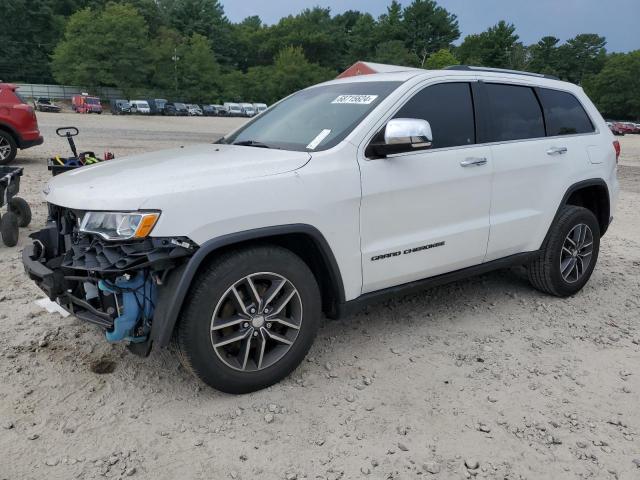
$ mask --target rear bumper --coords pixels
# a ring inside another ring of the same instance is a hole
[[[18,147],[21,149],[26,149],[34,146],[41,145],[44,141],[43,137],[38,130],[35,133],[27,134],[20,137],[18,143]]]

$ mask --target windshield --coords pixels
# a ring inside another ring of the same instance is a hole
[[[186,108],[185,104],[181,103],[176,103],[173,105],[177,108],[182,109]]]
[[[320,151],[333,147],[341,141],[383,100],[400,85],[400,82],[354,82],[336,84],[316,87],[301,91],[290,96],[221,141],[223,143],[235,144],[239,143],[299,151]]]
[[[96,98],[87,98],[86,101],[86,103],[90,104],[95,105],[99,104],[99,100]]]

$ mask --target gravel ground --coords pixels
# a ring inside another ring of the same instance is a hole
[[[333,479],[496,478],[561,479],[567,478],[640,479],[640,333],[638,329],[640,272],[640,136],[623,136],[620,172],[622,190],[614,224],[603,240],[599,264],[584,291],[569,300],[544,296],[530,288],[522,269],[503,270],[384,303],[341,321],[327,321],[306,361],[288,379],[264,391],[242,396],[228,396],[202,386],[182,369],[172,351],[155,351],[145,360],[129,354],[122,345],[108,345],[100,331],[73,318],[45,313],[32,302],[43,295],[24,275],[19,255],[29,232],[43,224],[46,210],[40,192],[49,176],[44,161],[51,153],[67,151],[64,142],[53,135],[54,127],[72,124],[81,128],[78,144],[82,150],[113,150],[117,156],[215,139],[242,120],[206,118],[155,118],[38,114],[46,144],[20,153],[16,164],[25,168],[21,193],[35,209],[32,227],[22,231],[18,248],[0,247],[0,479],[142,478],[155,479]]]

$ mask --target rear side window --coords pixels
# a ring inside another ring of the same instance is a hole
[[[441,148],[473,144],[475,140],[474,112],[470,85],[466,83],[444,83],[427,87],[418,93],[405,104],[394,118],[407,118],[424,119],[430,123],[433,135],[433,141],[432,148]]]
[[[547,128],[547,135],[553,136],[589,133],[594,131],[594,127],[584,109],[575,96],[569,93],[550,89],[540,88],[538,91],[545,113]]]
[[[491,119],[492,127],[489,141],[505,141],[544,137],[545,129],[542,111],[539,103],[532,88],[522,86],[498,84],[486,84],[486,89],[491,108]]]

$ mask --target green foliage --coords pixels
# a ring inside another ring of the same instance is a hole
[[[558,55],[559,59],[558,72],[562,78],[575,83],[581,83],[587,76],[595,74],[601,70],[606,60],[606,49],[605,51],[606,38],[594,34],[581,34],[569,40],[558,48]]]
[[[372,60],[379,63],[393,64],[412,67],[416,66],[416,58],[405,46],[403,42],[399,40],[393,40],[381,43],[376,48],[375,55]]]
[[[54,50],[52,66],[55,79],[61,83],[92,86],[104,85],[118,87],[125,91],[132,86],[143,85],[149,68],[147,51],[148,39],[148,29],[144,19],[133,6],[125,4],[110,3],[100,12],[89,8],[81,10],[70,17],[65,32],[64,38]]]
[[[54,81],[91,86],[115,86],[126,92],[202,102],[232,100],[272,102],[296,90],[333,77],[358,60],[438,69],[456,63],[525,70],[556,75],[563,79],[584,85],[597,100],[599,106],[614,116],[637,116],[637,91],[621,85],[638,85],[631,77],[638,53],[607,56],[605,38],[593,33],[580,34],[562,44],[556,37],[546,36],[529,46],[520,42],[514,25],[501,20],[483,32],[467,35],[457,48],[451,44],[460,37],[457,17],[433,0],[413,0],[404,6],[397,0],[391,0],[385,13],[376,18],[368,13],[351,10],[334,16],[328,8],[314,7],[283,18],[274,25],[265,25],[258,16],[251,16],[238,23],[231,23],[225,15],[221,0],[0,0],[0,12],[21,28],[0,28],[0,78],[9,81],[49,82]]]
[[[40,82],[52,80],[48,58],[59,39],[63,29],[64,19],[55,8],[54,2],[47,0],[0,0],[0,11],[3,21],[3,25],[0,29],[0,79],[15,81]]]
[[[586,80],[584,87],[587,92],[603,114],[615,118],[640,119],[640,49],[626,54],[613,54],[606,58],[604,66],[600,72]]]
[[[276,56],[273,65],[253,67],[244,75],[234,72],[227,74],[224,80],[225,87],[224,92],[226,98],[248,101],[264,101],[272,103],[295,91],[305,88],[310,85],[331,79],[335,76],[335,71],[309,62],[304,53],[302,47],[284,47]]]
[[[512,55],[517,44],[518,36],[515,32],[515,26],[502,20],[481,34],[467,36],[455,53],[463,64],[469,64],[500,68],[514,68]]]
[[[416,55],[419,65],[423,65],[429,55],[443,48],[448,48],[452,42],[459,38],[460,34],[456,17],[445,9],[437,5],[436,0],[415,0],[404,10],[402,23],[406,33],[406,45]]]
[[[455,65],[459,64],[457,58],[452,54],[450,50],[446,49],[441,49],[429,56],[425,63],[424,68],[429,69],[441,69],[448,66]]]

